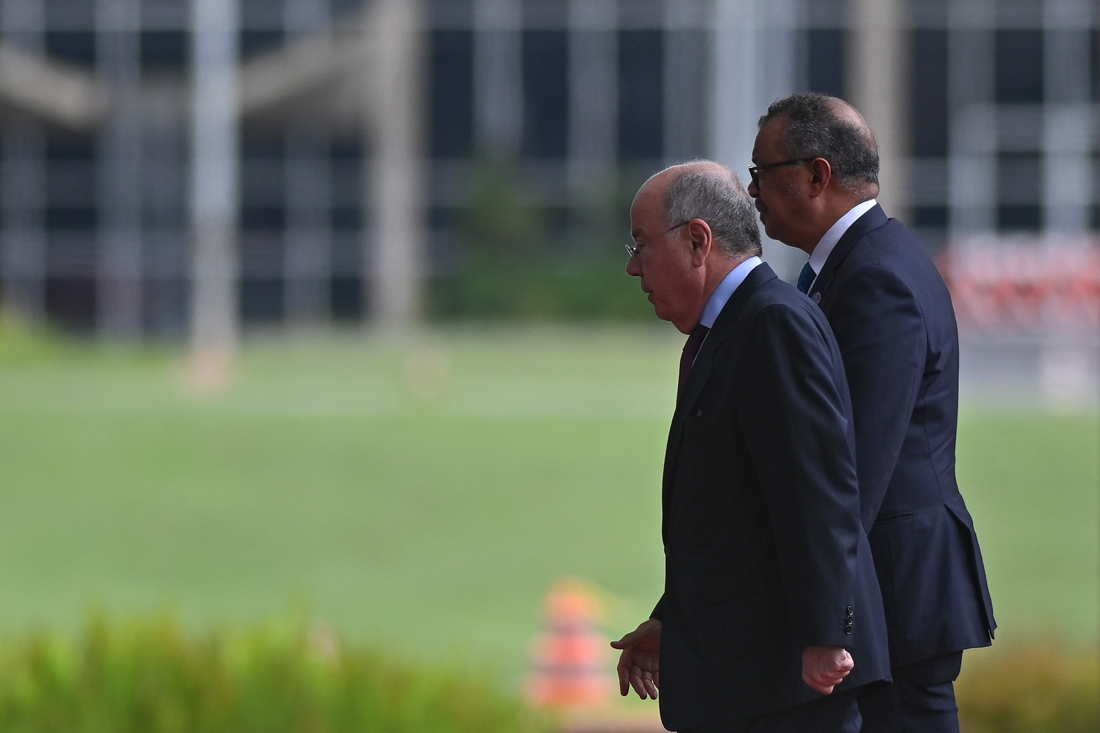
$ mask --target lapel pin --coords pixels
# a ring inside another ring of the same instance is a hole
[[[820,292],[816,292],[811,295],[811,298],[815,304],[820,304],[821,296]]]

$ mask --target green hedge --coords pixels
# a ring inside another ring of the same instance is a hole
[[[77,639],[40,631],[0,643],[0,731],[76,733],[250,733],[366,731],[385,733],[530,733],[539,727],[516,700],[501,694],[482,676],[463,670],[417,666],[342,643],[334,636],[299,623],[189,635],[170,617],[116,624],[96,617]]]
[[[637,281],[624,273],[627,255],[622,245],[630,242],[628,211],[640,174],[623,172],[601,191],[591,193],[582,212],[540,205],[539,178],[515,159],[484,157],[475,160],[463,189],[464,199],[453,220],[456,235],[453,271],[438,277],[432,285],[431,313],[439,320],[652,320],[654,314]]]
[[[441,321],[463,320],[616,321],[653,321],[653,310],[637,281],[624,273],[626,258],[624,251],[622,257],[543,257],[532,263],[495,262],[484,258],[472,260],[460,273],[436,280],[432,288],[432,316]]]

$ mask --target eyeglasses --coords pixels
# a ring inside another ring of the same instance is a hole
[[[629,244],[624,245],[628,254],[632,259],[637,257],[642,247],[672,231],[689,223],[693,219],[688,219],[667,229],[644,242],[637,242],[633,245]]]
[[[792,159],[774,163],[762,165],[754,165],[748,167],[751,182],[759,188],[759,179],[758,175],[759,171],[765,170],[778,167],[801,164],[810,162],[816,159],[816,157],[808,158]]]

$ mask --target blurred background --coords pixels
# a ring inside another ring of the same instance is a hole
[[[745,176],[758,120],[770,102],[794,91],[817,90],[853,101],[877,132],[883,164],[881,204],[915,231],[950,283],[964,339],[959,471],[984,547],[1005,646],[1042,643],[1088,656],[1094,677],[1100,606],[1100,7],[1082,0],[0,0],[0,495],[0,631],[77,628],[91,606],[115,616],[167,608],[192,630],[300,611],[351,639],[419,657],[472,660],[513,690],[531,663],[527,642],[543,627],[542,597],[563,577],[575,577],[591,598],[583,604],[615,637],[645,617],[660,591],[659,473],[679,339],[652,311],[623,270],[629,202],[643,179],[669,163],[712,157]],[[764,256],[790,280],[805,256],[769,241]]]

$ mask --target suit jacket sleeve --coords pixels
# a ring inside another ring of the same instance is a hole
[[[842,632],[844,613],[852,604],[860,533],[859,497],[849,423],[846,414],[846,382],[824,318],[814,318],[798,306],[773,305],[761,310],[739,348],[752,354],[738,359],[738,415],[772,522],[782,581],[788,603],[795,645],[843,645],[852,640]]]
[[[839,286],[836,299],[830,307],[830,321],[841,349],[848,381],[852,386],[852,409],[858,449],[856,457],[862,497],[862,521],[868,531],[878,514],[910,423],[925,364],[927,338],[922,315],[912,292],[896,274],[881,266],[868,266],[857,269]]]

